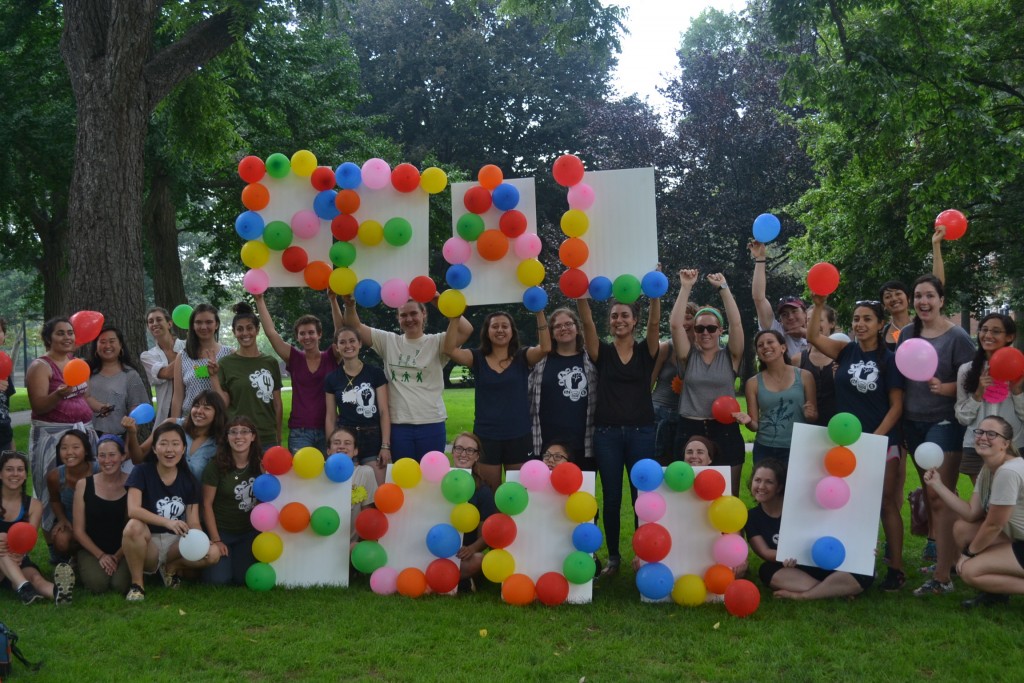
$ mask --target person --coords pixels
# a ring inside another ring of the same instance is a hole
[[[12,553],[7,544],[7,533],[16,522],[27,522],[38,529],[43,513],[43,507],[40,501],[30,496],[27,483],[29,466],[28,458],[18,451],[4,451],[0,457],[0,588],[9,585],[26,605],[44,598],[54,600],[57,605],[71,603],[74,584],[74,573],[69,564],[61,563],[55,568],[53,584],[46,580],[28,554]]]
[[[799,296],[789,295],[780,298],[774,312],[766,296],[766,245],[753,239],[748,246],[755,263],[751,288],[759,330],[773,329],[783,334],[789,356],[794,357],[808,349],[807,332],[807,315],[805,302]]]
[[[402,333],[398,334],[369,327],[360,322],[355,301],[351,296],[345,298],[345,323],[357,331],[362,345],[371,347],[381,358],[389,381],[389,406],[392,425],[390,442],[392,461],[407,457],[418,460],[427,452],[445,450],[447,440],[445,426],[447,415],[442,395],[444,387],[443,368],[449,359],[443,352],[444,334],[424,334],[427,315],[426,306],[411,299],[397,311],[398,320]],[[464,317],[459,317],[456,346],[460,346],[472,335],[473,327]]]
[[[163,422],[170,414],[173,391],[173,364],[176,357],[185,347],[185,341],[177,338],[172,332],[171,314],[164,308],[155,305],[146,312],[147,327],[155,342],[154,346],[140,354],[140,361],[151,385],[156,391],[156,410],[155,425]]]
[[[278,362],[269,356],[262,353],[256,343],[259,330],[259,321],[251,307],[243,301],[234,306],[235,315],[232,321],[231,328],[238,345],[236,350],[220,359],[208,362],[212,389],[218,393],[226,406],[229,420],[241,415],[249,417],[257,426],[259,441],[264,451],[281,443],[283,408],[281,397],[281,376]]]
[[[288,422],[288,449],[293,453],[306,446],[314,447],[323,452],[327,449],[327,436],[333,429],[325,431],[326,405],[323,388],[326,378],[339,367],[341,359],[334,344],[322,352],[319,347],[323,332],[321,321],[315,316],[307,314],[299,317],[292,327],[299,346],[292,346],[281,337],[270,314],[263,293],[254,297],[264,331],[275,352],[285,363],[285,369],[291,379],[292,406]],[[335,293],[328,288],[328,297],[331,306],[335,335],[342,325],[342,315]]]
[[[906,468],[905,461],[906,451],[901,448],[899,423],[903,410],[904,379],[897,369],[893,352],[884,343],[885,310],[879,301],[859,301],[855,303],[851,327],[855,340],[848,342],[829,338],[823,334],[819,322],[826,297],[815,294],[815,307],[809,326],[811,344],[824,355],[837,361],[836,382],[836,409],[858,417],[865,433],[884,435],[888,438],[883,483],[881,520],[886,542],[887,575],[880,585],[881,590],[898,591],[906,581],[903,557],[904,530],[902,512]]]
[[[75,487],[80,480],[90,477],[100,469],[94,459],[91,445],[86,433],[73,429],[66,432],[60,437],[56,448],[59,460],[62,464],[47,473],[46,483],[50,499],[50,506],[55,518],[55,522],[50,531],[51,539],[56,555],[63,561],[78,550],[73,531],[73,504]]]
[[[960,473],[968,475],[974,484],[981,469],[981,460],[975,449],[974,431],[986,417],[997,415],[1005,419],[1013,430],[1015,446],[1019,449],[1024,447],[1024,377],[1012,384],[992,379],[987,369],[993,353],[1001,349],[1012,345],[1016,337],[1016,323],[1010,316],[1000,313],[989,313],[979,323],[977,338],[978,349],[971,361],[960,366],[957,376],[957,397],[955,409],[958,422],[967,428],[964,437]]]
[[[252,486],[261,472],[262,453],[255,423],[246,416],[238,416],[228,422],[224,438],[219,442],[215,458],[205,466],[202,478],[202,518],[211,543],[220,551],[220,560],[202,570],[202,581],[215,585],[245,585],[245,573],[255,561],[252,552],[252,544],[257,534],[250,521],[250,513],[256,503]]]
[[[699,435],[692,435],[686,443],[683,450],[683,458],[685,462],[693,467],[701,466],[704,467],[713,465],[717,459],[717,447],[714,442],[706,437]]]
[[[76,555],[79,573],[85,587],[95,594],[112,590],[119,594],[127,593],[130,583],[130,576],[122,546],[122,531],[127,521],[127,492],[124,485],[129,475],[121,469],[126,457],[126,448],[120,437],[110,434],[99,437],[97,448],[98,471],[91,476],[80,478],[75,486],[73,505],[73,530],[79,549]]]
[[[171,402],[170,417],[177,418],[188,414],[192,403],[201,392],[212,389],[209,364],[212,360],[214,364],[233,352],[233,348],[219,344],[220,317],[217,309],[210,304],[202,303],[194,308],[190,318],[185,347],[175,358],[172,369],[173,381],[173,392]]]
[[[199,485],[185,462],[186,436],[182,426],[166,421],[154,429],[152,447],[144,462],[133,469],[126,482],[128,521],[123,531],[122,546],[130,574],[130,586],[125,599],[131,603],[145,600],[144,574],[160,572],[167,588],[177,588],[180,584],[179,571],[184,568],[202,569],[221,560],[218,546],[211,544],[208,553],[198,561],[186,560],[180,554],[178,543],[191,529],[201,529],[199,514],[200,494]]]
[[[169,418],[164,422],[182,426],[186,436],[186,448],[185,461],[196,480],[200,481],[207,465],[213,458],[226,430],[227,410],[219,394],[211,389],[200,393],[196,396],[186,418]],[[132,417],[125,418],[127,445],[133,463],[140,464],[153,445],[152,436],[139,445],[137,438],[137,427]]]
[[[764,458],[771,457],[788,464],[794,423],[812,422],[817,416],[817,406],[814,379],[810,372],[791,365],[782,334],[775,330],[759,330],[754,339],[754,346],[760,363],[761,371],[746,381],[745,388],[747,411],[733,414],[737,421],[756,433],[753,449],[753,461],[755,465]]]
[[[565,440],[555,439],[547,443],[542,452],[541,459],[544,464],[548,467],[549,471],[553,471],[559,465],[566,462],[572,462],[573,458],[571,444]]]
[[[98,434],[114,434],[123,437],[125,430],[121,423],[123,418],[139,405],[151,402],[151,396],[144,385],[130,353],[125,348],[123,334],[116,326],[104,325],[91,347],[89,395],[101,404],[101,408],[92,421]]]
[[[836,414],[835,401],[835,374],[837,367],[836,362],[821,352],[815,346],[811,345],[792,360],[793,365],[811,373],[815,383],[817,418],[808,422],[821,426],[827,426],[832,417]],[[836,333],[837,321],[837,313],[831,306],[825,305],[820,320],[820,334],[828,337]],[[813,317],[813,313],[817,306],[812,306],[808,311],[809,319]]]
[[[773,458],[766,458],[754,466],[750,484],[751,494],[756,504],[749,512],[744,532],[752,550],[762,561],[758,571],[759,579],[764,586],[774,591],[775,597],[802,600],[857,596],[873,583],[873,577],[841,571],[832,571],[810,566],[800,565],[793,559],[780,560],[777,553],[786,480],[786,464]]]
[[[671,463],[679,419],[678,406],[682,385],[682,381],[673,344],[669,341],[660,344],[658,357],[655,364],[652,401],[656,419],[656,429],[655,452],[656,458],[663,464]],[[693,322],[698,306],[693,302],[687,302],[683,322],[683,327],[692,345],[694,341]]]
[[[674,347],[683,373],[683,384],[679,407],[680,419],[673,456],[674,461],[681,459],[684,444],[695,434],[706,436],[717,445],[720,457],[715,463],[731,467],[731,492],[738,496],[739,483],[746,452],[738,424],[723,424],[712,418],[712,407],[715,400],[721,396],[734,397],[735,383],[744,348],[744,335],[739,309],[723,274],[717,273],[707,275],[707,281],[720,292],[729,325],[729,338],[726,346],[721,345],[725,319],[717,309],[705,306],[697,311],[694,320],[695,335],[693,345],[685,332],[683,315],[692,289],[698,278],[698,271],[686,269],[679,272],[681,290],[669,317]]]
[[[374,470],[378,485],[383,483],[387,466],[391,461],[390,443],[391,427],[388,395],[388,379],[380,367],[363,363],[359,357],[361,346],[358,335],[354,329],[342,325],[335,335],[335,349],[343,365],[328,375],[323,386],[326,404],[324,427],[325,433],[332,433],[336,427],[346,426],[352,428],[357,435],[359,458],[357,464],[369,466]]]
[[[1008,421],[999,416],[988,416],[974,429],[975,449],[984,464],[969,502],[965,501],[945,485],[938,470],[930,469],[924,475],[924,483],[941,498],[946,506],[961,518],[954,524],[954,538],[960,550],[955,570],[965,583],[982,591],[978,596],[962,603],[967,608],[1008,602],[1009,594],[1024,594],[1024,479],[1024,462],[1013,440],[1015,435]]]
[[[10,413],[10,399],[16,392],[12,370],[11,375],[4,379],[0,379],[0,450],[12,450],[14,446],[14,436]],[[7,332],[7,320],[0,316],[0,347],[5,343]]]
[[[351,513],[350,522],[350,542],[354,544],[359,540],[355,525],[356,519],[361,509],[374,506],[374,498],[378,485],[374,471],[371,467],[358,464],[359,452],[357,443],[358,436],[355,430],[346,426],[341,426],[333,430],[328,441],[329,454],[342,453],[352,458],[354,466],[353,474],[351,479],[352,483]]]
[[[583,326],[585,349],[598,370],[598,393],[595,417],[594,451],[600,476],[603,501],[603,521],[608,551],[608,561],[600,576],[611,576],[617,573],[621,564],[620,541],[621,510],[624,467],[627,476],[636,462],[654,454],[655,418],[650,395],[654,364],[659,351],[660,298],[651,298],[644,341],[637,341],[634,336],[639,323],[639,305],[612,301],[609,311],[609,325],[612,337],[612,343],[600,341],[588,300],[577,298],[577,306]],[[631,499],[634,503],[638,491],[630,484]]]
[[[597,395],[597,368],[585,352],[582,327],[575,312],[567,308],[557,308],[549,315],[547,323],[552,340],[552,350],[532,367],[529,379],[530,412],[533,453],[543,453],[543,444],[555,438],[564,439],[570,443],[575,463],[584,471],[596,471],[596,463],[593,454],[593,424]]]
[[[883,330],[883,336],[887,347],[895,352],[902,330],[912,323],[910,300],[912,296],[910,288],[900,280],[889,280],[882,285],[879,290],[879,298],[890,318]],[[933,266],[932,273],[941,283],[945,283],[944,266],[941,249],[941,245],[945,235],[946,227],[941,225],[936,227],[932,237]]]
[[[454,467],[470,470],[474,478],[475,490],[468,502],[476,507],[480,515],[480,524],[472,531],[463,534],[462,544],[457,554],[460,566],[460,581],[457,592],[466,593],[475,591],[475,580],[481,573],[483,557],[483,552],[487,547],[480,531],[482,524],[493,514],[497,513],[493,490],[479,472],[478,465],[483,446],[482,441],[474,433],[462,432],[453,440],[452,457]]]
[[[475,378],[475,412],[473,432],[480,438],[483,445],[479,466],[481,476],[495,491],[502,481],[502,467],[506,471],[518,470],[533,455],[529,411],[528,382],[531,368],[551,351],[551,340],[543,311],[535,312],[539,342],[537,346],[521,348],[517,328],[510,314],[504,311],[489,313],[484,319],[480,334],[480,347],[472,350],[459,348],[460,318],[451,318],[442,351],[456,363],[473,369]]]

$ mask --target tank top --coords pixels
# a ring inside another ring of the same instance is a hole
[[[23,493],[21,503],[21,508],[18,515],[14,520],[6,521],[0,516],[0,533],[7,533],[13,524],[24,520],[29,510],[31,499],[28,495]]]
[[[652,402],[655,407],[662,407],[672,410],[677,409],[679,402],[679,395],[672,389],[673,381],[678,374],[675,355],[673,346],[670,342],[668,346],[668,355],[663,364],[656,380],[656,385],[652,393]]]
[[[757,375],[758,388],[757,397],[759,414],[757,442],[765,446],[780,448],[787,448],[791,445],[793,423],[804,422],[803,412],[804,392],[800,368],[792,368],[795,376],[791,386],[779,392],[770,391],[763,382],[763,372]]]
[[[65,514],[69,521],[73,521],[73,510],[74,488],[66,486],[67,477],[66,476],[66,465],[57,466],[60,495],[60,500],[64,508]],[[94,461],[92,464],[92,474],[99,473],[99,463]]]
[[[838,366],[838,362],[832,361],[824,367],[817,366],[809,358],[809,350],[802,353],[799,367],[809,372],[815,380],[818,419],[812,423],[821,426],[827,426],[828,422],[836,413],[835,390],[835,371]]]
[[[76,386],[74,391],[61,399],[53,409],[41,415],[33,411],[31,416],[33,420],[38,420],[56,423],[72,424],[80,422],[87,424],[91,423],[93,415],[92,411],[85,399],[87,384]],[[38,358],[49,366],[51,370],[47,392],[50,395],[65,383],[61,368],[50,358],[44,355]]]
[[[104,553],[112,555],[118,551],[122,544],[122,534],[127,520],[127,491],[119,498],[115,500],[103,499],[96,494],[94,478],[90,477],[86,480],[84,496],[85,516],[85,529],[88,536]]]
[[[731,355],[728,348],[723,347],[718,350],[711,363],[706,363],[699,349],[692,348],[687,360],[683,378],[683,390],[680,398],[679,411],[681,417],[695,419],[710,419],[712,406],[715,399],[721,396],[735,396],[735,382],[736,374],[733,368]]]
[[[187,415],[196,397],[204,391],[211,390],[213,385],[208,377],[198,378],[194,372],[197,367],[206,367],[207,359],[197,360],[192,358],[183,350],[179,355],[181,362],[181,372],[185,393],[182,406],[182,416]],[[224,357],[232,353],[235,349],[221,344],[220,350],[215,358],[219,361]]]

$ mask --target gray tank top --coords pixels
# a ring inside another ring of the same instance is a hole
[[[692,348],[686,364],[683,380],[683,389],[680,399],[679,412],[682,417],[696,419],[710,419],[712,406],[715,399],[723,395],[735,396],[735,382],[736,374],[733,368],[731,356],[728,348],[722,347],[718,351],[710,364],[705,362],[699,349]]]
[[[792,368],[795,378],[791,386],[779,392],[770,391],[765,385],[762,372],[757,375],[758,387],[757,398],[759,414],[757,442],[765,446],[780,448],[789,448],[791,444],[793,424],[797,422],[805,422],[803,411],[804,393],[800,368]]]

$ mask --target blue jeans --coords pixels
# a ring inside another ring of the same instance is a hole
[[[782,447],[774,447],[760,444],[756,440],[753,445],[752,456],[754,465],[756,465],[766,458],[773,458],[788,466],[788,462],[790,454],[790,449]]]
[[[444,452],[446,445],[446,436],[445,421],[427,424],[392,424],[391,435],[391,449],[393,462],[403,458],[411,458],[419,462],[423,455],[431,451]]]
[[[326,435],[323,429],[301,428],[296,428],[290,429],[288,437],[288,448],[293,454],[303,447],[314,447],[326,455],[327,449]]]
[[[258,533],[254,530],[241,534],[220,532],[220,540],[228,547],[228,556],[220,558],[218,564],[202,569],[202,582],[214,585],[225,585],[232,584],[246,586],[245,577],[246,571],[255,561],[252,551],[252,544]]]
[[[664,465],[673,461],[673,453],[678,425],[680,416],[676,409],[663,406],[655,405],[654,410],[656,418],[655,458]]]
[[[651,424],[643,427],[595,427],[593,448],[600,475],[603,500],[603,521],[609,559],[617,559],[622,556],[619,549],[621,518],[621,509],[624,467],[628,477],[634,464],[643,458],[655,458],[655,426]],[[631,500],[635,502],[638,491],[630,484]]]

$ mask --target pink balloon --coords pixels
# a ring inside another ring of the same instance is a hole
[[[250,514],[250,520],[253,527],[258,531],[265,532],[272,530],[277,526],[278,518],[278,511],[271,503],[260,503],[254,507]]]
[[[571,187],[570,187],[567,193],[567,199],[570,208],[585,211],[591,208],[595,200],[595,193],[592,187],[585,183],[581,182]]]
[[[305,239],[315,237],[319,231],[320,225],[320,219],[313,210],[305,209],[297,212],[292,216],[290,225],[295,236]]]
[[[910,338],[898,346],[895,356],[895,360],[897,367],[906,378],[915,381],[927,381],[934,377],[938,363],[937,351],[926,339],[916,338]]]
[[[515,239],[514,250],[517,257],[521,259],[525,259],[536,258],[540,253],[542,244],[538,235],[534,233],[524,233]]]
[[[746,541],[738,534],[724,534],[714,541],[713,552],[713,557],[717,563],[730,567],[735,567],[740,565],[747,559],[748,553],[748,547]]]
[[[824,508],[832,510],[839,509],[846,505],[850,497],[850,491],[849,486],[843,478],[832,476],[825,477],[816,485],[815,494],[817,502]]]
[[[243,277],[243,286],[250,294],[261,294],[265,292],[269,286],[269,275],[263,270],[258,268],[249,270]]]
[[[389,165],[384,160],[377,158],[371,158],[364,163],[361,169],[362,181],[367,188],[376,190],[381,189],[389,184],[391,179],[391,170]]]
[[[528,460],[521,468],[519,478],[520,483],[529,491],[543,491],[550,488],[550,471],[546,465],[540,460]]]
[[[407,284],[402,280],[398,278],[387,280],[381,287],[381,299],[385,305],[394,308],[399,308],[405,304],[409,298],[409,289]]]
[[[637,516],[641,521],[648,522],[657,522],[665,515],[666,509],[666,502],[663,496],[659,493],[655,491],[641,492],[637,498],[635,505],[635,511]]]
[[[443,244],[442,253],[446,261],[452,265],[465,263],[470,258],[472,251],[470,244],[461,237],[451,237]]]
[[[438,451],[432,451],[427,453],[421,458],[420,465],[423,477],[428,481],[436,483],[441,481],[450,469],[450,464],[446,455]]]
[[[397,589],[397,583],[398,571],[393,568],[385,566],[379,568],[372,573],[370,579],[370,586],[374,593],[382,595],[390,595],[395,593]]]

